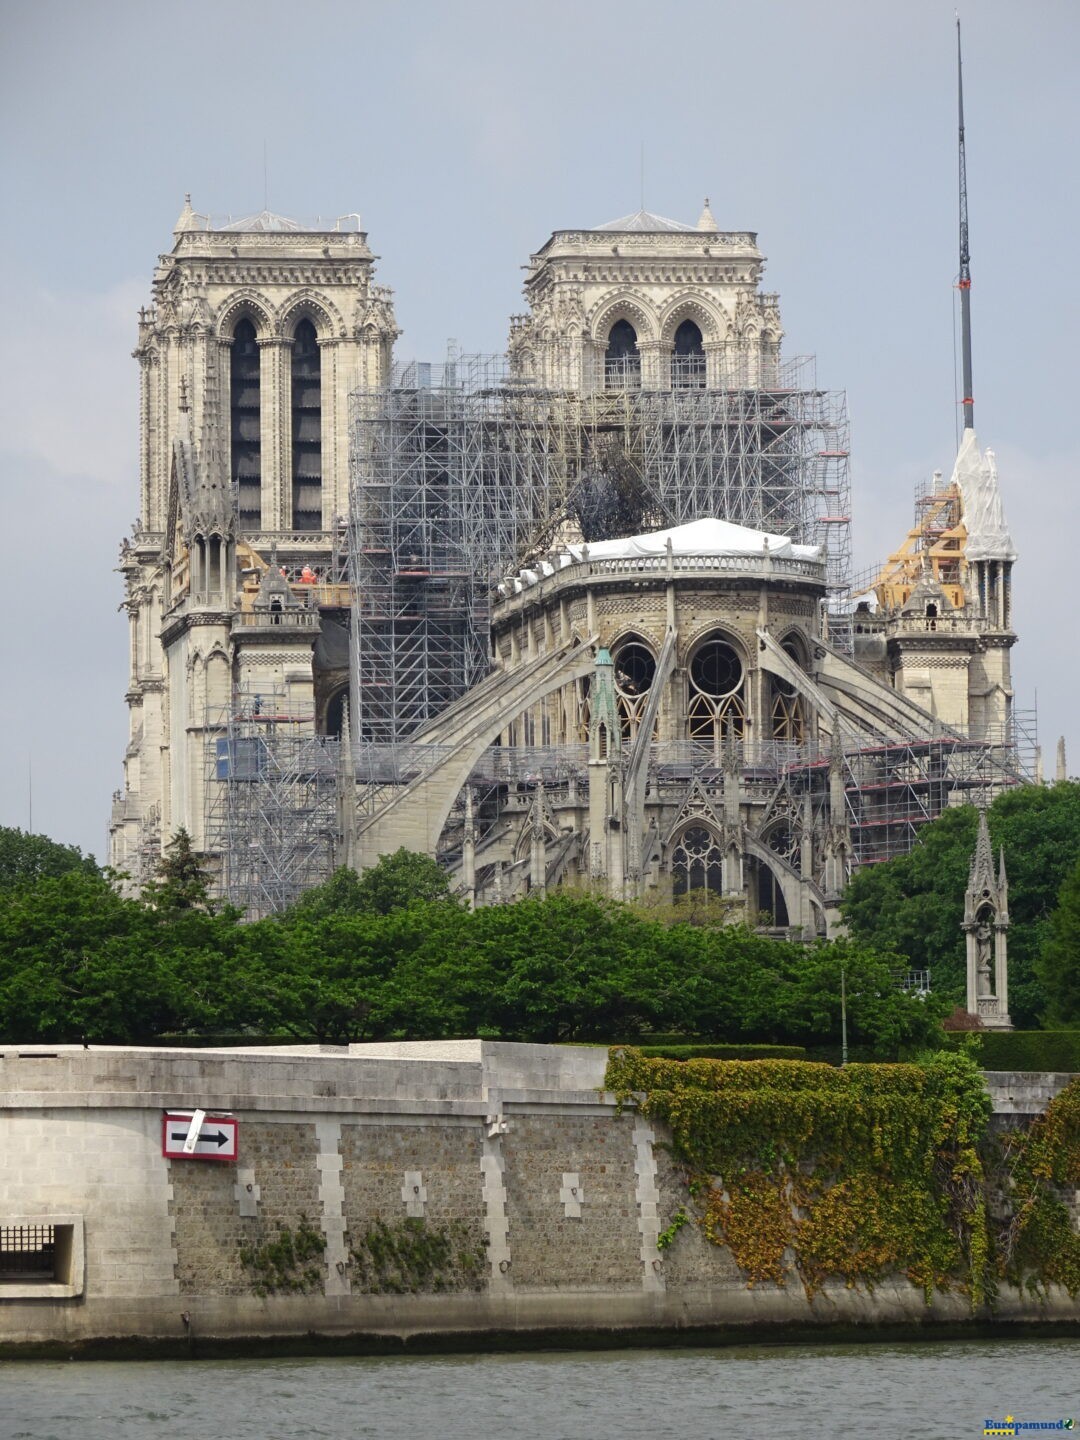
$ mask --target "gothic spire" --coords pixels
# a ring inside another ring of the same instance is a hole
[[[988,827],[987,810],[980,806],[978,828],[975,848],[972,859],[969,880],[969,893],[977,903],[985,895],[994,896],[997,888],[995,877],[992,850]]]

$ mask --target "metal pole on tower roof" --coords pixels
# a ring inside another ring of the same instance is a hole
[[[971,286],[965,136],[963,97],[961,36],[960,19],[957,15],[958,109],[959,133],[959,280],[961,311],[963,403],[964,430],[973,429],[973,398],[971,320],[970,306]]]

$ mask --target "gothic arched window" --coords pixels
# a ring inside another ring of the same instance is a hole
[[[609,332],[605,360],[605,386],[611,389],[636,388],[640,385],[640,356],[637,343],[637,334],[633,326],[625,319],[615,321]]]
[[[322,433],[320,353],[315,328],[309,319],[302,319],[296,327],[293,340],[291,369],[292,387],[292,527],[301,531],[318,531],[322,524]]]
[[[237,493],[238,520],[241,529],[259,529],[261,525],[261,440],[260,355],[254,326],[250,320],[242,318],[234,329],[230,357],[230,474]]]
[[[790,924],[788,911],[781,884],[769,866],[755,856],[747,856],[745,868],[749,904],[755,925],[779,929],[785,928]]]
[[[348,696],[348,687],[343,687],[332,695],[327,705],[325,724],[323,734],[340,739],[344,738],[345,703]]]
[[[671,364],[672,388],[704,388],[706,374],[702,332],[694,320],[686,319],[678,327],[674,336]]]
[[[696,890],[708,890],[718,894],[722,893],[722,852],[718,838],[706,824],[696,823],[688,826],[682,833],[672,852],[671,869],[673,880],[673,893],[677,897]]]
[[[627,640],[618,646],[613,654],[616,703],[624,739],[634,739],[655,678],[656,662],[649,648],[638,640]]]
[[[802,697],[793,684],[774,674],[771,681],[772,689],[771,718],[773,739],[799,743],[806,739],[806,720]],[[795,665],[805,668],[797,645],[792,641],[785,640],[782,648]]]
[[[714,762],[719,764],[722,740],[743,738],[746,723],[745,688],[745,673],[742,661],[734,647],[722,638],[711,638],[700,645],[693,656],[690,666],[690,700],[688,710],[689,739],[709,744],[713,751]]]

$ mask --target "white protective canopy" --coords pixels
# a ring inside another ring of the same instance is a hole
[[[763,532],[716,518],[704,518],[683,525],[642,535],[592,543],[588,547],[589,557],[595,559],[630,558],[664,555],[670,540],[672,553],[678,556],[760,556],[767,552],[775,558],[821,560],[820,547],[794,544],[789,537]],[[582,545],[568,546],[575,559],[581,559]]]
[[[687,524],[641,535],[585,544],[570,544],[559,554],[541,562],[534,568],[524,569],[508,584],[514,594],[584,558],[586,549],[590,560],[637,559],[665,556],[670,542],[672,556],[729,557],[761,557],[766,554],[775,558],[804,560],[822,563],[821,547],[796,544],[785,536],[763,532],[715,518],[704,518]],[[507,593],[508,585],[498,587],[501,593]]]
[[[965,552],[968,561],[993,560],[1014,561],[1017,557],[1005,520],[999,487],[994,453],[988,449],[984,455],[980,453],[974,429],[964,430],[952,477],[960,489],[967,537]]]

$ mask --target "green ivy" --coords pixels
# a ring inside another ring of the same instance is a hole
[[[673,1217],[671,1223],[663,1230],[659,1234],[657,1238],[657,1249],[662,1251],[670,1247],[679,1232],[690,1220],[685,1210],[680,1208]]]
[[[1063,1286],[1073,1298],[1080,1292],[1080,1236],[1075,1232],[1063,1192],[1080,1188],[1080,1077],[1074,1078],[1027,1130],[1009,1131],[998,1139],[991,1174],[1007,1201],[1007,1214],[994,1244],[998,1273],[1016,1285],[1043,1292],[1051,1283]]]
[[[978,1068],[964,1055],[940,1054],[924,1065],[852,1065],[842,1068],[800,1061],[666,1061],[627,1047],[611,1050],[605,1086],[671,1127],[673,1156],[683,1165],[699,1223],[709,1241],[727,1246],[751,1283],[786,1281],[788,1253],[809,1296],[829,1278],[870,1285],[892,1273],[906,1274],[930,1299],[935,1289],[963,1286],[976,1306],[986,1299],[991,1264],[980,1145],[992,1108]]]
[[[325,1237],[309,1223],[302,1213],[295,1231],[279,1221],[276,1237],[257,1247],[241,1247],[239,1254],[242,1265],[252,1273],[254,1294],[261,1296],[289,1293],[310,1293],[322,1286],[324,1270],[320,1262],[326,1246]]]
[[[482,1244],[477,1244],[463,1223],[451,1222],[442,1226],[429,1225],[423,1218],[409,1217],[393,1224],[378,1219],[350,1249],[355,1276],[364,1292],[378,1294],[436,1293],[482,1289],[487,1269],[487,1254]]]

